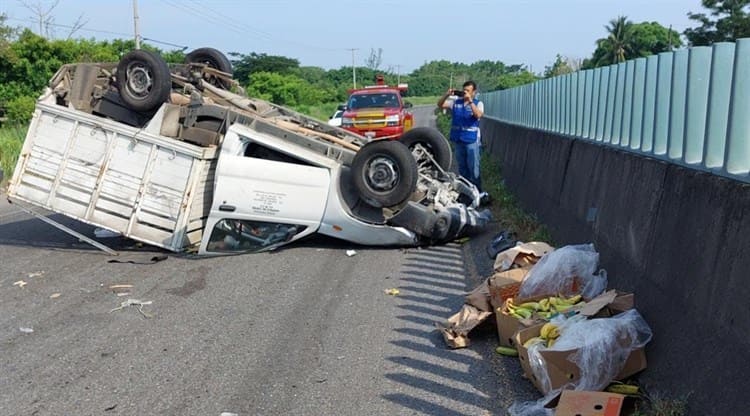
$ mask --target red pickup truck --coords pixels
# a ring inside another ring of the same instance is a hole
[[[402,94],[407,88],[406,83],[395,86],[385,85],[383,77],[378,75],[375,85],[349,90],[349,96],[343,116],[341,127],[352,132],[371,138],[396,140],[405,132],[413,127],[413,114],[407,110],[413,106],[403,100]]]

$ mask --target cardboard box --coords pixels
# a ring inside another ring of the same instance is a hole
[[[496,273],[487,280],[490,302],[494,308],[501,307],[506,299],[517,295],[521,283],[531,268],[516,268]]]
[[[522,267],[530,267],[537,263],[541,257],[554,250],[554,248],[543,242],[530,242],[526,243],[519,243],[515,246],[499,253],[496,257],[493,270],[502,271],[510,269],[515,265]]]
[[[514,337],[515,333],[521,330],[546,321],[539,319],[523,319],[521,320],[509,314],[506,298],[500,306],[495,308],[495,315],[499,341],[501,346],[511,347],[515,347],[516,343]],[[518,304],[525,302],[536,301],[549,296],[540,296],[540,297],[519,301]]]
[[[574,383],[581,378],[581,372],[577,365],[568,359],[576,353],[577,349],[564,351],[545,350],[539,351],[545,361],[547,375],[550,381],[550,391],[561,387],[570,382]],[[524,374],[544,395],[550,392],[545,391],[540,380],[532,372],[527,349],[522,346],[530,338],[539,336],[542,323],[537,325],[518,331],[514,338]],[[647,367],[646,357],[644,348],[639,348],[631,352],[625,362],[621,371],[616,375],[615,380],[622,380],[643,370]]]
[[[555,416],[616,416],[620,415],[625,395],[605,392],[563,390],[557,406],[555,410]]]

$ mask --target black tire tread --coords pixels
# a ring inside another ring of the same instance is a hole
[[[415,144],[420,143],[426,145],[433,154],[433,157],[443,170],[449,170],[453,161],[452,151],[449,143],[442,133],[437,129],[429,127],[416,127],[409,130],[400,137],[399,141],[411,149]]]

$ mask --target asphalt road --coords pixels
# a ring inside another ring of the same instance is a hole
[[[434,325],[460,309],[464,294],[490,273],[491,262],[483,250],[495,229],[466,243],[418,249],[370,248],[317,237],[275,252],[216,258],[198,258],[159,251],[122,238],[98,239],[121,252],[119,262],[8,204],[3,196],[0,202],[0,415],[220,415],[224,412],[251,415],[500,415],[516,399],[530,400],[538,397],[515,359],[495,355],[496,337],[494,326],[487,324],[473,331],[471,347],[450,351]],[[54,219],[92,237],[94,228],[53,214]],[[432,107],[415,107],[417,125],[429,124]],[[129,298],[148,304],[113,310]],[[152,257],[167,253],[168,259],[151,264]],[[399,288],[399,296],[386,295],[389,288]],[[356,256],[346,256],[347,249],[356,249]],[[113,289],[112,285],[133,285]]]

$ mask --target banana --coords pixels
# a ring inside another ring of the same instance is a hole
[[[633,385],[617,383],[618,384],[612,384],[606,388],[606,391],[616,393],[627,395],[639,395],[639,388],[637,385]]]
[[[558,338],[560,335],[559,328],[555,326],[548,332],[547,336],[550,340]]]
[[[546,311],[548,312],[537,312],[538,315],[542,318],[546,320],[549,320],[552,316],[553,312]]]
[[[516,308],[514,312],[517,314],[522,316],[527,319],[531,317],[533,313],[534,312],[530,310],[525,308],[519,308]]]
[[[525,319],[524,316],[523,316],[519,314],[514,311],[510,311],[509,314],[510,315],[520,320],[523,319]]]
[[[561,298],[553,296],[549,297],[549,304],[552,306],[557,306],[562,300]]]
[[[538,302],[526,302],[519,305],[518,306],[518,307],[532,310],[539,310],[540,308],[540,306]]]
[[[498,346],[495,351],[499,354],[509,356],[518,356],[518,351],[515,349],[509,347],[499,346]]]
[[[579,295],[575,295],[565,300],[565,303],[572,304],[570,305],[576,304],[582,300],[582,295],[578,294]]]
[[[540,332],[540,337],[545,339],[549,339],[550,337],[549,336],[552,331],[553,330],[557,331],[557,327],[556,325],[549,322],[547,322],[541,327]],[[558,330],[558,334],[559,336],[559,332]]]
[[[550,310],[550,303],[549,298],[543,298],[545,299],[541,299],[538,303],[539,307],[539,310],[544,311],[546,311],[545,312]]]
[[[546,347],[549,348],[550,348],[555,344],[556,340],[555,338],[550,338],[547,342]]]
[[[528,349],[531,346],[537,343],[545,343],[545,341],[543,338],[539,337],[533,337],[524,342],[523,347]]]
[[[560,302],[555,308],[557,312],[564,312],[569,309],[573,307],[573,305],[564,304],[560,304]]]

